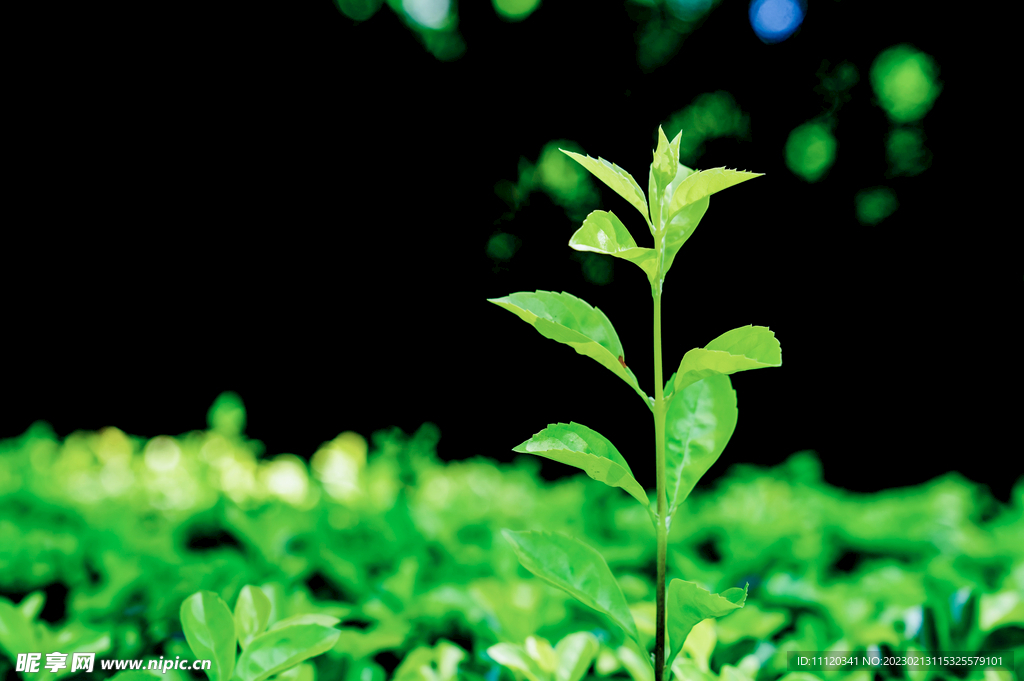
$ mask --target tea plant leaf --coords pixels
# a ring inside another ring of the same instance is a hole
[[[458,664],[467,656],[463,649],[441,638],[434,648],[419,646],[407,654],[396,669],[391,681],[451,681],[459,676]]]
[[[292,667],[309,658],[322,654],[334,646],[341,634],[340,630],[321,624],[310,623],[306,624],[295,624],[272,629],[254,638],[238,658],[237,675],[241,681],[263,681],[273,675]]]
[[[658,132],[659,139],[657,148],[654,153],[654,159],[652,165],[654,177],[659,188],[663,188],[669,185],[675,178],[678,170],[679,146],[681,138],[681,130],[670,143],[660,125]]]
[[[197,659],[211,660],[211,668],[205,672],[211,681],[228,681],[233,675],[235,664],[236,642],[235,623],[231,611],[223,600],[215,593],[208,591],[200,591],[193,594],[182,602],[180,609],[181,624],[188,644]]]
[[[638,631],[621,589],[601,554],[591,547],[577,540],[560,534],[536,531],[514,532],[504,528],[503,534],[510,543],[521,564],[536,576],[565,591],[584,604],[606,615],[634,639],[639,641]]]
[[[647,204],[643,191],[633,177],[621,167],[602,158],[595,159],[591,157],[561,149],[559,150],[571,157],[617,193],[628,201],[644,216],[645,222],[650,223]]]
[[[554,649],[548,640],[542,637],[531,635],[525,641],[524,648],[527,653],[541,669],[549,676],[557,671],[559,661]]]
[[[736,393],[727,374],[716,374],[688,386],[674,395],[669,404],[666,420],[666,478],[670,517],[691,492],[696,483],[718,459],[735,430],[738,415]]]
[[[650,175],[651,213],[655,231],[660,231],[660,238],[664,239],[664,261],[661,278],[662,283],[673,262],[676,255],[683,245],[693,233],[709,206],[709,198],[706,197],[684,207],[669,218],[669,205],[676,190],[685,180],[693,175],[695,171],[679,163],[674,178],[663,190],[658,191],[653,163]]]
[[[529,681],[546,681],[546,676],[537,666],[521,647],[508,643],[498,643],[487,648],[487,655],[500,664],[519,673]]]
[[[692,349],[685,354],[672,380],[671,395],[673,396],[688,386],[709,376],[717,374],[729,374],[752,369],[781,366],[781,347],[773,332],[767,327],[747,325],[724,333],[709,343],[703,348]]]
[[[557,293],[538,290],[534,292],[517,292],[505,297],[487,300],[512,312],[535,328],[541,335],[573,347],[577,353],[591,357],[630,385],[644,400],[645,404],[651,407],[651,399],[639,388],[635,375],[625,364],[624,352],[616,332],[607,316],[599,309],[568,293]]]
[[[674,578],[667,588],[667,625],[670,651],[665,663],[667,668],[671,668],[673,660],[683,647],[686,638],[695,625],[707,618],[723,616],[744,605],[748,587],[728,589],[720,594],[713,594],[694,583]]]
[[[555,647],[555,653],[558,659],[558,665],[555,675],[555,681],[580,681],[591,665],[598,652],[600,645],[596,637],[591,632],[578,632],[562,638]]]
[[[763,175],[763,173],[755,173],[744,171],[732,170],[722,167],[697,172],[690,175],[677,186],[671,197],[668,213],[670,219],[685,207],[703,199],[713,194],[740,183]]]
[[[315,681],[316,677],[316,667],[312,664],[308,662],[304,662],[300,664],[284,671],[280,673],[275,677],[275,681]],[[364,679],[360,681],[365,681],[365,677]]]
[[[340,618],[333,616],[320,613],[303,613],[279,621],[270,626],[268,631],[272,631],[283,627],[304,624],[316,624],[327,627],[332,627],[340,622]]]
[[[657,253],[654,249],[638,247],[626,227],[612,212],[598,210],[590,213],[580,228],[574,233],[569,242],[570,247],[578,251],[586,251],[611,255],[632,262],[640,267],[647,275],[653,285],[657,270]]]
[[[610,441],[602,435],[583,425],[572,422],[552,424],[515,448],[514,452],[527,453],[557,461],[581,469],[591,478],[613,487],[619,487],[635,498],[645,507],[649,507],[649,499],[644,489],[635,479],[628,464]]]
[[[247,584],[241,591],[237,600],[234,612],[235,627],[240,646],[244,650],[252,639],[266,629],[271,610],[271,602],[262,589]]]
[[[23,612],[6,598],[0,597],[0,647],[13,655],[32,652],[39,652],[44,648],[40,644],[30,618],[27,618]]]

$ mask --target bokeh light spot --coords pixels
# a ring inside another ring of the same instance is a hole
[[[855,198],[855,207],[858,220],[864,225],[876,225],[894,212],[898,206],[895,192],[887,187],[876,187],[860,191]]]
[[[750,7],[749,16],[751,24],[755,32],[764,43],[777,43],[783,41],[795,32],[802,22],[804,17],[804,9],[797,0],[754,0]]]
[[[932,107],[941,90],[941,84],[938,80],[938,67],[930,56],[908,45],[898,45],[882,52],[872,65],[870,75],[871,83],[880,104],[892,119],[898,122],[910,122],[922,118]]]
[[[487,246],[487,254],[491,259],[503,262],[509,261],[521,245],[521,240],[517,237],[511,234],[500,232],[493,235],[489,240]]]
[[[663,126],[666,135],[671,139],[681,132],[679,152],[681,162],[691,164],[703,154],[705,142],[712,139],[727,137],[746,139],[749,134],[749,117],[740,108],[732,95],[724,90],[699,95],[690,105],[672,115]]]
[[[207,416],[208,425],[210,429],[226,435],[238,435],[243,432],[246,424],[246,413],[243,402],[237,392],[227,391],[220,394],[209,409]]]
[[[914,128],[901,127],[891,131],[887,139],[886,146],[890,176],[911,176],[916,175],[928,168],[931,162],[931,151],[924,146],[925,137],[922,131]]]
[[[421,26],[433,29],[440,29],[447,23],[450,9],[450,0],[402,0],[402,8],[411,19]]]
[[[334,0],[336,5],[341,12],[350,18],[359,21],[365,21],[375,14],[381,6],[383,0]]]
[[[530,15],[538,6],[540,0],[492,0],[496,13],[503,18],[514,21],[518,21],[523,19]]]
[[[821,122],[809,122],[798,127],[791,132],[785,146],[785,156],[787,165],[792,172],[809,182],[815,182],[824,176],[835,161],[837,149],[837,141],[828,127]]]

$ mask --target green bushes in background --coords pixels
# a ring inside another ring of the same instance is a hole
[[[644,509],[619,492],[581,476],[552,483],[541,481],[531,460],[501,466],[483,457],[443,464],[434,454],[439,432],[429,423],[410,436],[395,430],[375,434],[368,443],[356,433],[343,433],[314,453],[309,464],[294,455],[265,456],[260,443],[245,438],[242,403],[228,394],[210,412],[210,430],[144,439],[110,428],[58,438],[40,421],[19,437],[0,442],[0,593],[0,675],[12,674],[16,652],[85,651],[102,658],[193,657],[179,617],[183,600],[205,590],[234,605],[245,585],[258,585],[273,605],[269,623],[314,612],[338,620],[339,636],[330,650],[302,664],[303,678],[380,681],[387,677],[441,681],[458,678],[488,681],[644,677],[616,628],[522,569],[499,529],[548,529],[575,535],[600,551],[621,583],[643,639],[654,638],[652,530]],[[684,681],[775,679],[785,675],[787,650],[977,651],[1015,650],[1016,672],[969,672],[964,678],[1021,679],[1024,659],[1024,483],[1018,483],[1009,506],[994,501],[983,488],[952,474],[920,486],[869,495],[852,493],[823,484],[818,459],[806,451],[771,469],[737,466],[709,489],[695,491],[673,523],[669,546],[669,576],[698,582],[714,592],[750,582],[746,608],[695,628],[673,670]],[[958,678],[959,671],[902,672],[911,681]],[[827,679],[849,676],[869,681],[871,671],[814,674]],[[160,676],[184,680],[190,673],[172,670]],[[109,678],[110,672],[95,671],[75,678]],[[900,676],[899,670],[881,669],[875,676]]]

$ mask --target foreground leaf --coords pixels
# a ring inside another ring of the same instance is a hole
[[[652,164],[652,169],[657,185],[661,188],[668,186],[677,175],[679,164],[679,146],[681,138],[681,130],[670,143],[660,125],[658,131],[659,140]]]
[[[647,203],[643,191],[633,177],[621,167],[602,158],[595,159],[584,155],[560,149],[564,153],[571,157],[613,190],[632,204],[644,216],[645,222],[651,223],[648,216]]]
[[[515,448],[515,452],[533,454],[579,468],[591,478],[613,487],[619,487],[635,498],[645,507],[649,507],[649,499],[644,489],[635,479],[627,462],[607,438],[587,427],[576,423],[552,424]]]
[[[296,624],[271,630],[254,638],[247,649],[238,657],[237,675],[241,681],[263,681],[273,675],[290,668],[309,658],[322,654],[333,647],[342,633],[340,630],[320,624]]]
[[[692,384],[675,394],[669,404],[666,420],[666,478],[670,517],[691,492],[697,482],[718,459],[735,430],[738,415],[736,393],[727,374],[716,374]]]
[[[236,632],[240,646],[244,650],[252,639],[266,629],[271,610],[271,602],[261,588],[246,584],[239,595],[235,606],[234,617]]]
[[[699,171],[690,175],[678,185],[671,198],[668,211],[670,219],[686,206],[693,204],[715,193],[740,183],[763,175],[763,173],[755,173],[744,171],[733,170],[722,167]]]
[[[752,369],[781,366],[781,347],[773,332],[767,327],[747,325],[727,332],[716,338],[703,348],[692,349],[685,354],[672,380],[671,393],[673,397],[688,386],[710,376],[718,374],[729,374]]]
[[[211,681],[227,681],[231,678],[235,668],[236,638],[234,618],[226,603],[215,593],[208,591],[199,591],[184,600],[180,608],[180,617],[183,630],[190,648],[197,659],[211,661],[210,670],[204,670]]]
[[[568,293],[557,293],[538,290],[534,292],[517,292],[505,297],[487,300],[512,312],[535,328],[543,336],[570,346],[578,353],[590,357],[617,375],[638,393],[650,408],[650,398],[639,388],[635,375],[625,364],[624,352],[616,332],[607,316],[599,309]]]
[[[569,242],[570,247],[578,251],[586,251],[611,255],[634,263],[644,271],[653,285],[657,270],[657,254],[654,249],[639,247],[623,223],[612,212],[598,210],[590,213],[580,228],[574,233]]]
[[[521,564],[536,576],[565,591],[586,605],[608,616],[635,640],[639,640],[637,629],[622,591],[601,554],[589,546],[575,539],[559,534],[535,531],[514,532],[506,529],[502,533],[512,546]]]
[[[747,588],[731,588],[719,594],[712,594],[694,583],[674,578],[667,588],[666,608],[667,612],[667,623],[670,651],[665,663],[667,668],[671,668],[673,660],[682,648],[688,635],[695,625],[707,618],[723,616],[743,606],[747,593]]]

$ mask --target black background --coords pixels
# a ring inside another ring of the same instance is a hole
[[[645,188],[656,126],[704,92],[727,89],[751,118],[751,139],[710,141],[698,167],[728,166],[764,172],[767,176],[720,194],[669,275],[664,300],[666,377],[686,351],[744,323],[769,325],[783,343],[783,367],[735,375],[741,419],[729,447],[706,481],[738,462],[778,463],[799,449],[819,451],[828,481],[862,492],[917,483],[955,469],[1005,498],[1021,471],[1019,443],[1008,443],[1020,400],[1004,391],[1020,382],[1012,336],[1022,282],[992,263],[998,224],[976,217],[979,201],[965,172],[974,154],[961,123],[978,105],[952,16],[924,3],[812,0],[800,32],[779,45],[764,46],[751,31],[745,2],[724,0],[667,65],[646,74],[636,64],[637,11],[619,2],[548,0],[521,24],[501,22],[488,2],[461,2],[459,27],[468,51],[452,64],[436,61],[389,8],[357,25],[325,0],[303,3],[38,9],[17,25],[24,45],[16,58],[7,224],[2,236],[3,354],[0,438],[20,434],[36,419],[48,420],[59,434],[111,425],[145,437],[204,428],[207,408],[222,390],[236,390],[247,404],[249,436],[265,441],[268,456],[288,451],[305,457],[339,432],[438,424],[441,457],[512,459],[511,449],[550,422],[575,420],[597,429],[618,445],[645,486],[654,486],[652,420],[633,392],[598,364],[546,339],[485,299],[523,290],[567,290],[602,308],[616,325],[629,363],[648,392],[653,391],[649,285],[639,270],[619,260],[609,286],[587,284],[567,242],[576,226],[540,192],[509,222],[494,184],[516,178],[520,156],[534,161],[546,141],[567,138],[631,171]],[[935,57],[944,89],[923,124],[934,163],[920,176],[885,180],[885,115],[874,102],[867,73],[880,50],[905,41]],[[804,184],[785,168],[782,150],[790,130],[829,107],[815,87],[822,61],[855,63],[861,78],[837,116],[838,161],[824,181]],[[852,200],[858,189],[883,184],[895,188],[901,207],[875,228],[857,223]],[[518,235],[524,245],[500,272],[484,253],[497,228]],[[617,211],[643,246],[644,226],[622,199],[602,187],[602,208]],[[554,478],[570,469],[546,462],[543,474]]]

